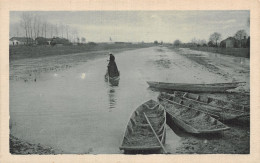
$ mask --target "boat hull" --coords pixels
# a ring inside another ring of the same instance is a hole
[[[108,82],[113,86],[118,86],[119,85],[120,77],[121,76],[117,76],[113,77],[108,76],[107,72],[105,75],[105,81]]]
[[[233,89],[237,87],[238,87],[238,83],[224,83],[206,84],[192,84],[174,83],[157,82],[151,81],[147,81],[148,85],[152,88],[154,88],[160,90],[180,91],[191,92],[204,92],[219,93],[226,92],[226,90]]]
[[[193,134],[207,134],[220,133],[226,130],[230,129],[230,128],[208,114],[205,113],[195,109],[182,105],[181,102],[177,101],[173,101],[166,99],[160,98],[161,102],[161,103],[165,108],[167,115],[172,122],[177,126],[185,131],[185,132]]]
[[[183,100],[183,105],[192,107],[211,114],[211,116],[213,116],[224,122],[236,119],[240,117],[242,117],[249,116],[249,112],[246,110],[250,110],[249,109],[243,106],[239,105],[233,103],[220,100],[211,98],[207,98],[206,96],[202,96],[197,94],[174,91],[173,94],[161,93],[160,96],[168,99],[174,98],[178,98]]]
[[[158,137],[162,144],[166,143],[165,142],[166,134],[166,113],[163,107],[157,102],[153,100],[150,100],[140,106],[133,112],[127,125],[127,126],[122,142],[121,146],[119,148],[120,150],[124,150],[125,153],[156,153],[160,152],[162,148],[156,137],[152,131],[149,125],[145,119],[144,114],[145,113],[149,119],[150,122]]]

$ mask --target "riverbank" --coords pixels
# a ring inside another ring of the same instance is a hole
[[[56,149],[51,148],[53,147],[48,147],[41,144],[33,144],[22,140],[10,134],[10,152],[11,154],[20,155],[34,154],[41,155],[53,155],[59,153],[63,152]]]
[[[249,48],[229,48],[213,47],[191,47],[190,49],[199,51],[203,51],[207,52],[223,54],[223,55],[227,55],[237,57],[241,57],[250,58],[250,53]]]
[[[203,67],[201,69],[205,69],[211,73],[214,73],[215,75],[223,77],[226,80],[232,82],[244,82],[246,83],[233,90],[232,91],[232,92],[236,92],[249,94],[250,92],[250,63],[249,59],[241,57],[236,57],[230,56],[214,53],[205,52],[201,51],[197,51],[186,48],[174,48],[173,51],[185,57]]]
[[[54,46],[47,45],[27,46],[22,45],[18,46],[9,46],[9,57],[10,61],[11,61],[28,58],[36,58],[52,56],[66,55],[78,53],[83,53],[99,51],[106,51],[106,53],[112,52],[114,51],[132,49],[143,48],[153,46],[152,44],[133,44],[127,43],[117,44],[97,43],[91,43],[93,44],[74,45]]]
[[[201,68],[206,70],[228,81],[241,82],[246,82],[246,83],[233,90],[230,90],[229,93],[217,93],[213,94],[209,93],[204,93],[202,94],[213,98],[220,99],[226,101],[231,101],[243,105],[250,106],[250,71],[249,60],[241,58],[231,57],[227,57],[221,54],[215,54],[206,52],[196,51],[188,49],[171,49],[175,52],[181,55],[198,64]],[[176,149],[176,153],[185,154],[227,154],[250,154],[250,117],[246,117],[242,118],[239,118],[233,121],[227,122],[223,122],[232,129],[225,131],[219,135],[204,135],[202,136],[190,135],[182,137],[181,141],[181,145]]]

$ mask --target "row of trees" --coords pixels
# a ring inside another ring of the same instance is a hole
[[[189,45],[203,46],[218,47],[220,44],[221,39],[222,41],[222,37],[220,33],[216,32],[215,32],[211,34],[209,38],[209,42],[207,44],[206,40],[202,40],[194,38],[190,41]],[[248,37],[248,36],[245,30],[238,30],[233,37],[233,38],[237,39],[241,47],[242,41],[245,38],[243,37]],[[179,39],[178,39],[173,42],[174,47],[175,46],[179,46],[183,44]]]
[[[20,36],[24,36],[29,39],[28,40],[28,41],[33,39],[34,40],[39,37],[50,38],[56,37],[65,38],[72,41],[79,39],[78,32],[77,30],[73,28],[66,24],[61,23],[53,24],[49,22],[43,17],[36,14],[30,13],[23,13],[21,16],[21,20],[19,25],[15,29],[16,31],[14,32],[18,38]]]

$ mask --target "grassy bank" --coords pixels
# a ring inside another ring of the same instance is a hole
[[[250,57],[249,53],[249,49],[247,48],[223,48],[207,47],[191,47],[190,49],[194,50],[203,51],[216,53],[220,53],[221,54],[234,56],[239,57],[244,57],[248,58]]]
[[[91,45],[85,44],[87,45],[80,45],[60,46],[53,46],[55,47],[49,46],[10,46],[9,49],[9,57],[11,61],[14,60],[28,58],[35,58],[49,56],[60,55],[78,53],[86,52],[101,51],[107,51],[107,53],[112,50],[115,49],[127,49],[142,48],[152,46],[152,44],[101,44]]]

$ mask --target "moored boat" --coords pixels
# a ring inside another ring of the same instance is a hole
[[[186,94],[182,92],[179,92],[175,91],[174,94],[162,93],[161,92],[157,99],[166,99],[173,102],[177,102],[177,104],[180,100],[183,106],[193,108],[199,110],[208,114],[218,119],[219,120],[224,122],[225,121],[237,119],[237,118],[242,117],[248,116],[248,114],[242,111],[229,108],[222,108],[210,105],[206,105],[205,103],[199,103],[195,100],[190,99],[185,97]]]
[[[239,86],[240,83],[236,82],[237,83],[222,83],[204,84],[197,84],[179,83],[169,83],[163,82],[147,81],[148,85],[152,88],[155,88],[161,90],[181,91],[192,92],[208,92],[215,93],[222,92],[226,92],[226,90],[233,89]]]
[[[164,148],[162,144],[166,143],[165,142],[166,134],[166,113],[163,107],[157,102],[153,100],[149,100],[141,105],[133,112],[127,125],[127,126],[123,139],[122,144],[119,148],[121,149],[119,150],[124,150],[125,153],[131,152],[138,153],[144,153],[148,151],[151,152],[157,152],[161,150]]]
[[[216,119],[212,117],[209,113],[206,113],[196,109],[183,105],[183,100],[175,101],[170,100],[162,97],[159,97],[159,98],[167,113],[167,115],[174,124],[181,128],[185,131],[192,134],[205,134],[220,133],[226,130],[230,129],[230,128]]]
[[[186,92],[182,93],[176,91],[174,94],[179,95],[183,94],[182,97],[188,99],[192,100],[196,102],[212,106],[219,108],[232,110],[243,113],[249,113],[250,109],[249,106],[247,106],[236,103],[230,101],[226,101],[210,97],[208,97],[204,95],[202,95],[191,93]]]

